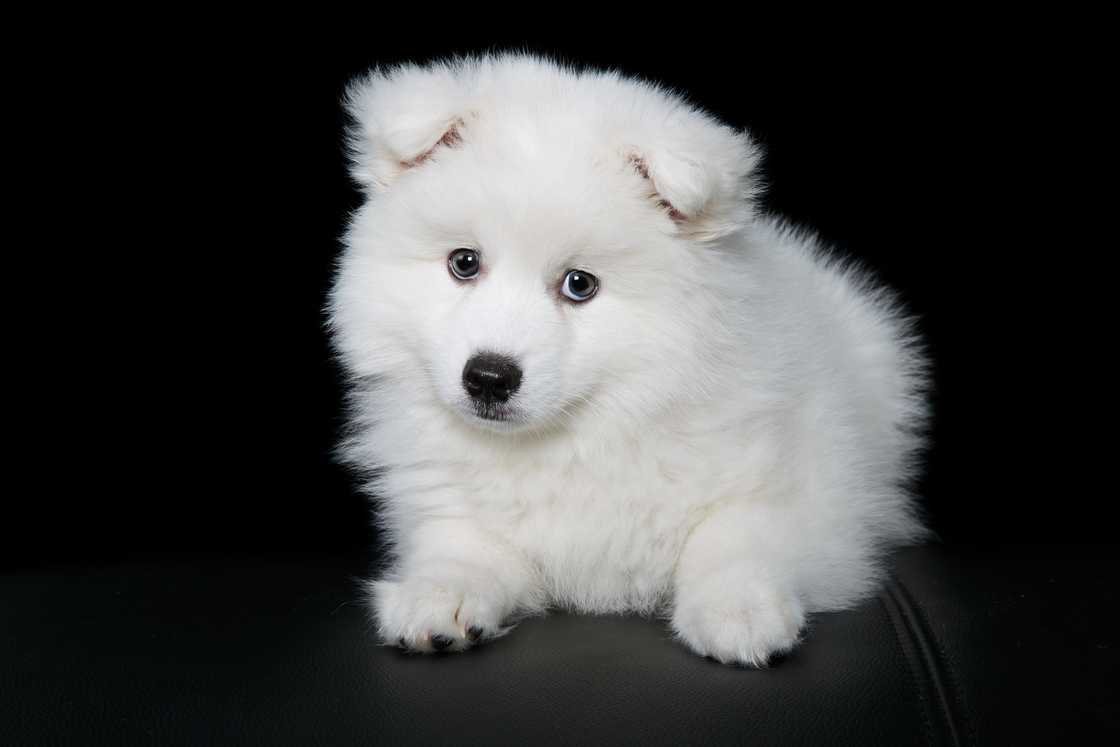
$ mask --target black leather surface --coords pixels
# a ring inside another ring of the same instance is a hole
[[[1038,744],[1043,745],[1094,744],[1106,734],[1120,740],[1120,636],[1117,632],[1118,611],[1116,547],[1036,545],[999,548],[932,548],[900,554],[895,565],[895,581],[887,591],[908,600],[912,627],[926,631],[928,666],[942,681],[946,708],[957,715],[955,729],[961,744]]]
[[[497,744],[501,743],[638,744],[1061,744],[1078,735],[1116,732],[1117,636],[1109,612],[1116,604],[1109,549],[1009,548],[991,552],[934,547],[904,551],[897,559],[897,578],[879,597],[852,611],[816,616],[804,646],[766,671],[732,669],[694,656],[672,640],[662,623],[645,619],[557,615],[525,622],[509,636],[465,655],[414,657],[374,644],[353,578],[366,572],[361,559],[192,557],[7,572],[0,580],[0,744]]]

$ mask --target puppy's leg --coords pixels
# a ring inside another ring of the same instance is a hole
[[[503,623],[514,611],[533,612],[541,606],[535,594],[534,574],[528,562],[515,551],[482,532],[468,521],[448,521],[426,523],[399,540],[397,548],[398,561],[391,572],[371,584],[373,610],[381,639],[386,643],[421,652],[458,651],[508,632]]]
[[[672,625],[677,636],[695,652],[728,663],[764,667],[773,655],[790,650],[797,642],[805,621],[803,604],[797,592],[795,558],[788,547],[796,542],[796,526],[790,526],[790,517],[782,512],[757,506],[734,505],[724,507],[702,520],[686,541],[675,572]]]

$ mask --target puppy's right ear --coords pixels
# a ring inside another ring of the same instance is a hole
[[[460,142],[466,109],[466,92],[450,67],[440,65],[429,67],[407,65],[384,71],[374,71],[349,85],[345,97],[345,107],[353,122],[347,134],[352,177],[370,193],[386,190],[401,174],[425,161],[441,148],[454,146]]]

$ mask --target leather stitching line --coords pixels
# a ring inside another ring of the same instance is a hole
[[[959,747],[960,743],[958,732],[944,687],[928,637],[919,626],[916,616],[903,594],[899,589],[900,582],[895,577],[889,586],[888,591],[912,637],[920,664],[936,700],[942,723],[948,733],[948,739],[950,743]]]
[[[906,608],[913,611],[920,623],[924,641],[931,643],[935,653],[935,664],[939,673],[943,673],[947,682],[947,688],[938,687],[939,696],[945,699],[943,689],[947,689],[952,698],[955,709],[945,702],[946,718],[950,720],[950,727],[953,732],[955,741],[960,741],[956,739],[955,721],[963,724],[967,744],[976,745],[975,734],[964,703],[962,692],[958,684],[958,679],[949,664],[949,660],[944,648],[935,634],[923,607],[900,579],[896,579],[897,588],[906,603]]]
[[[917,698],[923,724],[923,730],[926,744],[933,745],[934,741],[932,724],[929,717],[930,708],[918,680],[918,675],[906,642],[903,638],[904,634],[896,618],[901,618],[901,614],[892,610],[896,604],[887,589],[878,598],[885,611],[887,618],[891,625],[895,646],[905,665],[906,676]],[[906,625],[904,618],[901,624]]]

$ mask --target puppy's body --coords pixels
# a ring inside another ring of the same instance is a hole
[[[354,430],[345,450],[351,463],[370,469],[379,518],[392,542],[392,565],[372,587],[374,609],[383,639],[419,650],[460,649],[501,632],[509,617],[558,605],[582,611],[664,612],[690,648],[724,661],[758,664],[795,643],[808,613],[850,605],[873,589],[884,549],[922,535],[904,490],[922,419],[922,360],[904,322],[882,291],[822,255],[810,239],[752,211],[757,151],[749,140],[655,88],[607,74],[570,72],[538,59],[501,57],[373,75],[353,88],[355,175],[371,194],[350,228],[331,307],[336,346],[353,376]],[[466,386],[464,366],[481,354],[499,354],[520,372],[509,401],[483,407]],[[595,274],[599,292],[576,304],[557,290],[572,268]],[[448,274],[448,255],[462,246],[477,252],[482,270],[466,282]]]

